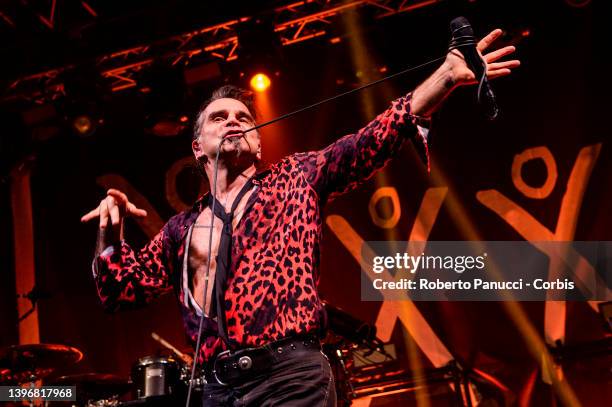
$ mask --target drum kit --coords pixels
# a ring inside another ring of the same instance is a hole
[[[142,405],[153,406],[184,405],[191,371],[191,358],[170,345],[156,334],[152,334],[160,343],[168,345],[177,354],[173,356],[158,355],[141,357],[133,365],[129,379],[111,374],[87,373],[58,376],[57,372],[74,365],[83,358],[83,352],[73,347],[57,344],[31,344],[10,346],[0,350],[0,385],[5,386],[33,387],[50,386],[76,386],[76,401],[30,401],[31,406],[41,406],[116,407]],[[196,393],[201,393],[202,382],[198,378],[193,385]],[[193,397],[194,405],[201,405],[201,397]]]
[[[74,386],[76,390],[76,400],[71,402],[49,401],[43,403],[31,401],[30,406],[113,407],[144,406],[182,406],[186,404],[193,359],[189,354],[182,352],[155,333],[151,337],[165,349],[156,355],[142,356],[133,363],[129,379],[112,374],[90,373],[58,375],[82,360],[84,353],[73,347],[57,344],[31,344],[10,346],[0,350],[0,386],[38,387],[43,386]],[[492,388],[491,384],[476,380],[454,362],[439,368],[422,369],[419,377],[402,365],[398,350],[391,344],[384,344],[376,335],[376,327],[358,319],[345,311],[328,303],[324,303],[328,322],[327,336],[322,340],[322,348],[328,359],[334,373],[337,397],[339,407],[348,407],[356,400],[375,397],[383,402],[387,394],[393,405],[415,405],[412,401],[416,390],[422,387],[422,383],[427,383],[433,396],[450,400],[451,405],[471,405],[471,399],[462,396],[469,393],[469,385],[478,383],[481,390]],[[204,383],[203,376],[197,372],[192,387],[191,407],[201,405]],[[612,341],[608,339],[597,346],[589,344],[587,351],[594,354],[609,354],[612,347]],[[555,358],[566,359],[583,355],[579,349],[565,348],[561,350],[551,350]],[[501,387],[490,390],[491,394],[501,394],[504,399],[506,389]],[[441,388],[432,390],[434,384],[440,384]],[[452,383],[454,391],[449,391],[448,383]],[[406,399],[399,400],[400,395],[404,395]],[[24,405],[6,403],[2,405]]]
[[[83,358],[83,352],[73,347],[57,344],[34,344],[10,346],[0,350],[0,386],[36,387],[45,386],[76,386],[76,400],[68,402],[47,401],[42,404],[33,402],[29,405],[91,407],[123,407],[140,405],[153,406],[184,406],[191,376],[192,356],[182,352],[155,333],[151,337],[164,347],[166,355],[160,354],[141,357],[133,364],[129,379],[112,374],[84,373],[58,376]],[[338,308],[325,304],[329,319],[329,332],[323,343],[323,351],[327,355],[335,374],[339,406],[349,406],[356,393],[353,385],[354,355],[359,352],[369,355],[376,353],[388,358],[384,348],[376,336],[375,328],[355,318]],[[191,399],[193,407],[201,405],[203,384],[202,375],[198,374],[194,380]]]

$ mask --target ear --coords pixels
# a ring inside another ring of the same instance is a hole
[[[199,138],[192,140],[192,150],[196,160],[200,160],[203,154],[203,153],[202,149],[200,145]]]

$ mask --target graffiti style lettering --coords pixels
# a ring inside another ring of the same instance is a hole
[[[580,209],[588,181],[601,149],[601,144],[594,144],[581,149],[575,162],[567,183],[567,188],[563,198],[555,231],[550,231],[520,206],[496,190],[485,190],[477,192],[476,197],[482,204],[496,213],[521,235],[525,239],[533,243],[535,247],[544,252],[550,257],[549,278],[557,276],[561,268],[561,256],[569,255],[569,259],[576,273],[577,281],[591,287],[595,286],[595,281],[598,277],[593,268],[584,258],[574,251],[567,253],[554,253],[538,244],[539,241],[573,241]],[[523,157],[515,160],[512,173],[513,180],[518,189],[527,196],[530,194],[539,199],[548,195],[554,186],[547,186],[551,179],[556,180],[556,165],[550,151],[544,147],[537,147],[525,151],[516,157]],[[563,340],[565,333],[565,302],[557,301],[547,301],[545,308],[545,330],[546,340],[550,343],[554,343],[558,340]],[[523,180],[518,181],[517,177],[521,177],[520,166],[528,157],[532,158],[539,157],[545,161],[548,170],[547,181],[541,190],[525,189]],[[603,282],[597,281],[597,287],[606,287]],[[592,301],[590,305],[596,310],[596,302]],[[554,170],[555,174],[549,173]]]
[[[555,186],[558,174],[555,160],[549,149],[542,145],[541,147],[531,148],[524,151],[514,157],[511,174],[512,174],[512,180],[516,188],[529,198],[539,199],[543,199],[549,196]],[[541,159],[547,167],[547,179],[541,187],[533,187],[528,185],[523,179],[521,171],[525,163],[537,159]]]
[[[434,366],[439,367],[445,365],[454,358],[435,333],[413,302],[407,299],[403,301],[384,301],[379,311],[376,323],[377,335],[384,341],[389,341],[395,324],[399,320]],[[428,188],[423,199],[409,237],[410,241],[426,241],[429,235],[447,192],[447,187]],[[364,244],[364,240],[341,215],[329,215],[326,220],[327,225],[359,264],[363,262],[361,249]],[[363,251],[365,257],[373,257],[374,253],[367,245]],[[388,278],[388,271],[384,271],[380,278]]]
[[[372,195],[368,207],[373,223],[382,228],[387,229],[395,228],[401,216],[401,209],[397,190],[393,187],[381,187]],[[379,215],[376,206],[378,202],[385,198],[391,199],[391,207],[392,209],[390,218],[384,218]]]

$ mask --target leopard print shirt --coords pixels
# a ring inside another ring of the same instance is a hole
[[[323,225],[321,207],[335,195],[350,191],[373,175],[399,150],[404,141],[415,135],[427,152],[426,138],[417,129],[415,116],[410,114],[410,93],[392,102],[391,106],[358,132],[343,137],[322,150],[290,155],[255,177],[256,190],[250,197],[242,217],[234,230],[232,238],[231,267],[225,292],[225,310],[229,337],[243,347],[256,347],[288,336],[320,331],[325,328],[325,314],[316,288],[319,280],[320,246]],[[200,318],[189,302],[182,284],[186,234],[203,208],[204,195],[191,209],[173,216],[156,236],[142,249],[136,250],[124,241],[109,247],[94,260],[97,290],[103,304],[109,311],[142,306],[161,293],[174,290],[180,306],[187,335],[195,346]],[[227,347],[218,335],[216,321],[205,317],[202,345],[199,351],[199,361],[207,360]]]

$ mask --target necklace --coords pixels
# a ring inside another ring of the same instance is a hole
[[[212,227],[208,224],[202,224],[196,223],[192,226],[195,228],[205,228],[209,229]],[[227,208],[227,202],[229,197],[230,196],[226,195],[225,200],[224,204],[223,202],[223,207],[226,208]],[[211,212],[211,216],[215,216],[212,214]],[[218,200],[219,202],[221,201],[219,200]]]

